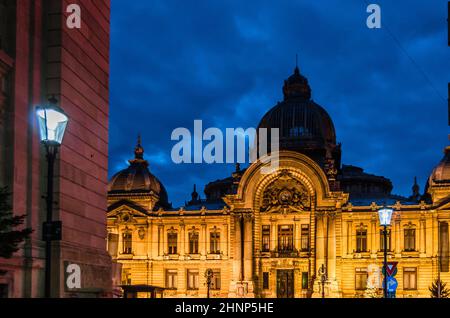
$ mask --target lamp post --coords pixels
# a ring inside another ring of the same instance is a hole
[[[378,211],[379,221],[380,221],[380,225],[383,226],[383,231],[384,253],[384,264],[383,262],[384,274],[385,276],[383,281],[384,297],[384,298],[388,298],[387,285],[387,276],[388,278],[387,271],[387,226],[389,226],[391,222],[391,218],[393,213],[393,209],[384,207]]]
[[[212,269],[207,269],[205,272],[206,283],[207,287],[207,298],[210,298],[210,288],[214,274]]]
[[[48,105],[37,107],[36,112],[40,134],[40,141],[45,146],[48,172],[47,181],[46,210],[46,222],[43,223],[43,239],[45,243],[45,289],[44,293],[46,298],[51,298],[51,241],[61,239],[61,222],[52,222],[53,206],[53,173],[55,160],[59,147],[61,144],[67,124],[68,118],[61,108],[57,106],[57,100],[53,97],[51,97]]]

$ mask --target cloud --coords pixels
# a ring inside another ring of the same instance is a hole
[[[150,169],[165,185],[174,204],[179,205],[190,198],[193,183],[200,189],[210,181],[231,175],[234,165],[175,165],[170,160],[170,150],[174,143],[170,139],[171,131],[178,127],[193,127],[193,119],[203,119],[205,128],[212,125],[220,128],[256,126],[264,114],[282,98],[281,88],[284,79],[292,73],[297,52],[301,71],[309,79],[313,92],[313,99],[329,112],[335,124],[338,139],[343,145],[343,163],[363,166],[366,171],[392,178],[395,193],[410,195],[413,176],[418,176],[422,189],[432,168],[441,158],[448,134],[446,90],[450,61],[446,38],[446,1],[435,1],[433,6],[418,0],[403,4],[391,1],[378,1],[382,10],[382,30],[369,30],[366,26],[366,5],[359,1],[196,1],[131,1],[112,0],[111,28],[110,139],[110,176],[122,165],[125,169],[124,160],[132,157],[137,134],[141,132],[146,156],[150,163]]]

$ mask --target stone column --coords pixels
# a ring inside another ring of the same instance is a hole
[[[163,224],[159,224],[158,227],[158,256],[163,256],[164,254],[164,226]]]
[[[300,239],[301,235],[300,234],[300,230],[299,219],[295,217],[294,218],[294,238],[293,236],[294,242],[294,248],[298,251],[300,251],[300,243],[301,245]]]
[[[372,219],[371,224],[371,245],[370,249],[371,249],[372,258],[376,258],[377,252],[378,248],[377,250],[376,236],[377,238],[376,231],[377,233],[376,224],[376,219]]]
[[[336,214],[331,212],[328,216],[329,220],[328,239],[328,279],[334,281],[336,277],[336,223]]]
[[[152,244],[153,236],[152,238],[153,230],[153,224],[151,219],[149,218],[151,217],[147,217],[146,237],[147,240],[146,253],[149,259],[152,259],[154,253]]]
[[[275,251],[277,248],[277,226],[276,219],[271,219],[271,223],[270,240],[270,249],[271,251]]]
[[[348,256],[349,255],[353,253],[352,229],[352,221],[348,221],[347,223],[346,236],[347,248],[346,252]]]
[[[420,220],[420,236],[419,241],[420,239],[420,245],[419,249],[420,251],[420,255],[421,255],[425,256],[426,252],[426,221],[424,217],[423,216]]]
[[[319,269],[324,262],[325,254],[325,249],[324,251],[325,243],[325,234],[324,217],[323,212],[317,212],[316,217],[316,224],[317,228],[316,235],[316,269]]]
[[[228,255],[228,246],[229,238],[228,229],[228,225],[229,224],[225,223],[223,225],[223,237],[221,240],[222,243],[223,241],[222,247],[223,245],[223,253],[226,258]]]
[[[241,233],[242,229],[241,228],[241,220],[242,216],[243,215],[239,214],[234,217],[233,221],[235,222],[235,227],[234,248],[234,265],[235,271],[233,276],[235,281],[241,281],[242,279],[243,274],[242,270],[242,257],[241,240],[242,242]]]
[[[247,213],[244,218],[244,281],[253,281],[253,214]]]
[[[181,222],[180,225],[180,241],[179,243],[180,249],[179,253],[183,258],[186,252],[186,235],[185,226],[184,222]]]
[[[396,256],[400,256],[401,254],[401,237],[402,233],[401,231],[400,220],[396,220],[394,221],[395,231],[395,252]],[[391,234],[392,236],[392,233]]]
[[[314,273],[315,277],[313,289],[313,293],[312,297],[316,298],[321,296],[321,278],[319,274],[319,270],[323,264],[324,265],[327,266],[326,261],[326,253],[325,249],[326,243],[326,216],[324,211],[316,211],[316,267],[315,265],[316,272]]]
[[[208,252],[207,245],[208,240],[207,233],[207,229],[206,224],[204,221],[201,225],[200,238],[200,251],[201,257],[202,259],[206,259],[206,256]]]
[[[341,293],[338,282],[336,279],[336,265],[337,251],[336,253],[337,239],[336,230],[337,226],[338,216],[336,212],[329,212],[328,215],[328,262],[327,260],[328,266],[327,274],[328,276],[328,292],[327,297],[337,298],[341,297]]]

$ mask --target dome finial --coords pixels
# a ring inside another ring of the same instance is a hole
[[[416,201],[419,200],[420,196],[420,188],[417,182],[417,177],[414,177],[414,183],[412,187],[412,194],[411,198]]]
[[[143,159],[144,150],[141,144],[141,134],[139,133],[138,135],[137,144],[134,151],[135,155],[135,159]]]
[[[290,99],[310,100],[311,96],[311,89],[308,83],[308,81],[304,76],[300,74],[300,71],[298,65],[298,54],[296,54],[296,65],[293,73],[288,79],[284,81],[283,92],[285,100]]]

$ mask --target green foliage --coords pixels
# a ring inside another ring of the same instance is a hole
[[[14,216],[10,203],[10,199],[11,193],[10,194],[5,186],[4,188],[0,188],[0,258],[10,258],[15,252],[19,250],[19,246],[32,232],[32,230],[28,228],[24,229],[16,229],[23,224],[26,215]]]
[[[440,279],[436,279],[429,288],[429,290],[431,293],[431,297],[434,298],[438,298],[439,296],[439,286],[440,288],[440,298],[449,298],[450,294],[450,290],[447,288],[446,287],[447,283],[445,283],[441,280]]]

